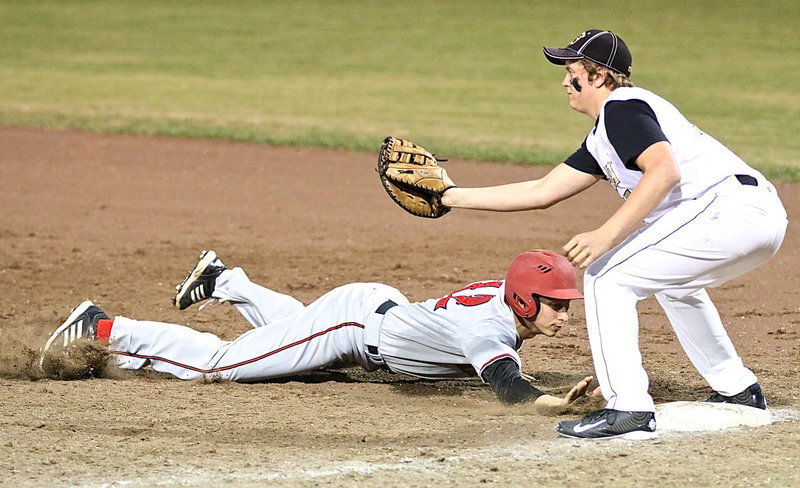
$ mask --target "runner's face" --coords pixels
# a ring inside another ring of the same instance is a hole
[[[540,300],[540,309],[535,319],[519,319],[523,326],[517,328],[521,339],[527,339],[540,334],[550,337],[555,336],[558,332],[567,322],[569,318],[569,311],[570,300],[558,300],[542,297]]]

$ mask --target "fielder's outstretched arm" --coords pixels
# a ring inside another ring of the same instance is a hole
[[[540,179],[490,187],[472,188],[462,188],[458,187],[449,189],[442,195],[442,204],[448,207],[505,212],[540,209],[544,209],[585,190],[602,178],[600,176],[581,172],[563,163],[557,166],[546,175]]]

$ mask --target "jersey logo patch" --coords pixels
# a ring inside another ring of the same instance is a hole
[[[603,166],[603,170],[609,182],[617,193],[621,195],[624,200],[627,200],[631,193],[630,189],[625,189],[624,192],[620,192],[620,187],[621,181],[614,170],[612,162],[609,162]]]
[[[603,166],[603,170],[609,182],[616,191],[620,184],[620,180],[616,174],[613,168],[613,162],[608,162]]]
[[[439,300],[434,307],[434,311],[442,308],[446,309],[448,304],[451,299],[455,299],[457,304],[470,307],[480,305],[488,302],[496,295],[475,294],[477,295],[463,295],[453,296],[457,293],[464,291],[490,287],[493,288],[498,288],[502,285],[503,281],[492,281],[490,282],[480,282],[471,284],[464,288],[455,291]]]

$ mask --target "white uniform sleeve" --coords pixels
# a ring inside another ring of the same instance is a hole
[[[468,359],[478,375],[483,380],[482,372],[485,368],[496,361],[505,358],[510,358],[521,368],[521,361],[515,347],[517,338],[515,333],[511,334],[508,329],[495,322],[481,322],[464,331],[462,339],[462,349],[466,358]]]

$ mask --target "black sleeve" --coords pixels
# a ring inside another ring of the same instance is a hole
[[[578,149],[564,161],[565,164],[579,171],[590,174],[604,176],[604,173],[595,159],[591,154],[586,147],[585,139],[580,148]]]
[[[485,368],[482,373],[482,377],[486,383],[488,383],[495,393],[500,401],[507,404],[513,404],[524,402],[532,401],[545,393],[534,387],[527,381],[521,377],[519,367],[513,359],[505,358],[494,362]]]
[[[662,130],[654,112],[646,102],[640,100],[611,101],[604,108],[605,115],[604,119],[607,135],[614,149],[627,168],[633,170],[640,170],[636,164],[636,160],[642,152],[655,143],[663,141],[669,142]]]

